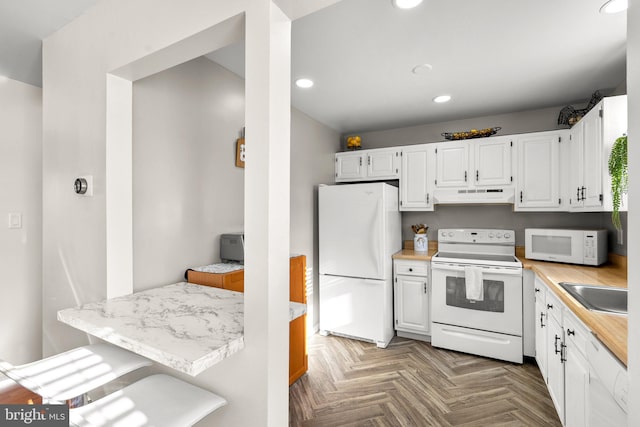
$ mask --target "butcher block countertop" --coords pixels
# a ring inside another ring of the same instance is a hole
[[[582,266],[530,260],[525,258],[523,253],[518,252],[517,254],[524,267],[535,272],[592,332],[622,363],[627,364],[627,341],[628,331],[627,316],[608,314],[591,311],[585,308],[563,289],[559,286],[559,282],[568,282],[627,288],[627,274],[626,257],[610,256],[610,261],[605,265],[597,267]]]
[[[437,241],[429,241],[428,248],[428,252],[420,252],[414,251],[413,247],[413,240],[410,241],[405,241],[403,247],[405,248],[396,253],[391,257],[394,259],[404,260],[423,261],[431,261],[432,256],[438,251]]]

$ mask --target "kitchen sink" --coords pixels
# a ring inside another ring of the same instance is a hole
[[[618,314],[627,315],[627,288],[619,288],[576,283],[562,282],[558,284],[564,289],[587,309],[595,311],[613,314]]]

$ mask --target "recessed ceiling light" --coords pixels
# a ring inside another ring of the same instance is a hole
[[[437,103],[443,103],[447,102],[451,100],[451,96],[449,95],[441,95],[439,96],[435,96],[437,97],[433,98],[433,101]]]
[[[315,83],[311,80],[307,78],[299,78],[301,79],[297,79],[295,83],[299,88],[309,88],[313,86],[314,84]]]
[[[608,0],[600,9],[600,13],[612,14],[627,10],[628,6],[628,0]]]
[[[392,0],[393,5],[398,8],[403,9],[409,9],[417,7],[424,0]]]
[[[415,74],[425,74],[429,72],[433,69],[432,65],[425,63],[426,64],[422,64],[415,66],[411,71]]]

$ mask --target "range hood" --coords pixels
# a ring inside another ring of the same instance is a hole
[[[438,189],[434,191],[434,204],[513,204],[515,197],[515,191],[513,187],[495,187],[497,188],[475,189]]]

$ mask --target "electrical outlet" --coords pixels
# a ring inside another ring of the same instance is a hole
[[[8,228],[11,229],[18,229],[22,228],[22,217],[21,213],[9,213],[8,218]]]

